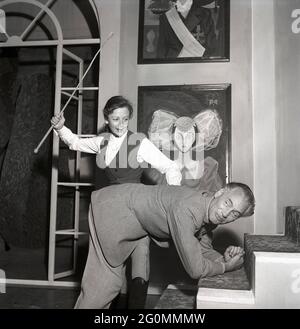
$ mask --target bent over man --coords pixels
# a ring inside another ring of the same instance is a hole
[[[247,185],[239,183],[230,183],[212,195],[181,186],[148,186],[140,184],[127,184],[107,187],[92,193],[89,217],[90,237],[89,253],[82,281],[81,293],[74,308],[108,308],[111,302],[119,292],[122,286],[124,263],[135,249],[142,238],[148,236],[156,242],[164,242],[169,239],[173,240],[180,258],[186,271],[191,277],[196,279],[207,276],[222,274],[226,271],[231,271],[241,266],[243,262],[243,251],[239,248],[233,248],[225,251],[224,256],[216,259],[209,259],[205,257],[204,250],[194,234],[207,224],[221,225],[234,221],[240,217],[253,215],[255,203],[253,193]]]

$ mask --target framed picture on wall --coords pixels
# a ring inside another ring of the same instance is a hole
[[[165,154],[173,160],[177,161],[182,169],[184,184],[201,189],[216,190],[231,180],[231,84],[218,84],[216,85],[187,85],[165,86],[142,86],[138,88],[138,131],[143,133]],[[157,181],[153,183],[162,183]]]
[[[138,60],[138,64],[171,63],[194,62],[212,62],[229,61],[230,7],[230,0],[140,0],[139,25]]]

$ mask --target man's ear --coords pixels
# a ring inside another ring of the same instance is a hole
[[[222,194],[226,191],[224,190],[226,189],[222,188],[221,189],[215,192],[214,197],[217,198],[215,197],[220,197],[222,195],[224,195]]]
[[[253,205],[249,205],[247,209],[246,209],[241,217],[249,217],[253,215],[254,213],[254,207]]]

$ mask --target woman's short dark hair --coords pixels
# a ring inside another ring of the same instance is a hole
[[[114,96],[112,97],[107,101],[103,110],[104,119],[107,120],[108,120],[108,116],[116,109],[118,108],[125,107],[128,109],[129,113],[129,118],[131,118],[133,114],[133,108],[131,102],[124,97],[119,95],[118,96]]]

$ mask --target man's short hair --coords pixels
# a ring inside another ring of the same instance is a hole
[[[255,198],[253,193],[249,186],[245,184],[236,182],[229,182],[231,183],[226,184],[225,188],[232,190],[238,188],[242,190],[246,201],[248,203],[248,207],[247,208],[242,215],[242,217],[245,217],[250,216],[254,214],[255,204]]]

